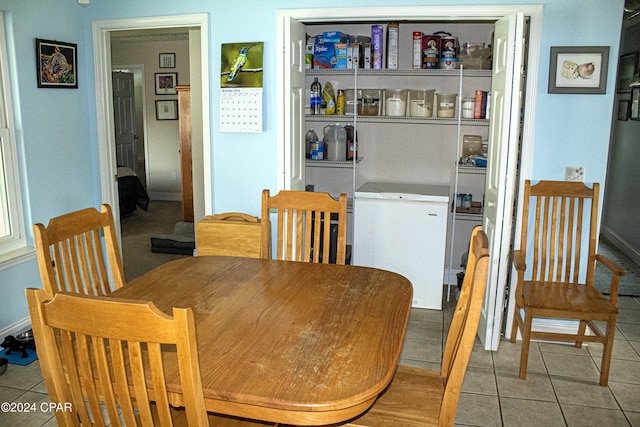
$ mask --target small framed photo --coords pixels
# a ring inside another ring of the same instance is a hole
[[[630,111],[629,115],[631,120],[640,120],[640,87],[636,87],[631,89],[631,94]]]
[[[582,47],[572,46],[568,47],[550,47],[550,61],[548,93],[575,94],[605,94],[606,90],[609,50],[609,46],[602,46]]]
[[[631,92],[629,85],[631,82],[638,64],[638,52],[631,53],[620,56],[618,68],[617,93],[625,93]]]
[[[177,94],[176,85],[177,87],[177,73],[155,73],[155,93],[158,95],[173,95]]]
[[[159,100],[155,101],[156,111],[156,120],[178,120],[178,105],[177,100]]]
[[[619,103],[617,120],[624,121],[628,120],[629,116],[629,100],[620,100]]]
[[[175,68],[175,53],[160,53],[159,56],[159,68]]]
[[[77,75],[77,44],[39,39],[36,40],[37,88],[78,88]]]

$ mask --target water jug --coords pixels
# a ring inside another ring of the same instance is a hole
[[[340,124],[329,124],[323,128],[326,154],[326,159],[332,161],[346,161],[346,138],[347,140],[346,130]]]

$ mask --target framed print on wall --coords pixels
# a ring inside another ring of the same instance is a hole
[[[620,56],[618,68],[617,89],[617,93],[631,92],[629,85],[633,78],[636,69],[638,64],[638,52],[631,53]]]
[[[177,100],[162,100],[160,101],[155,101],[156,111],[156,120],[178,120],[178,109]]]
[[[176,85],[177,87],[177,73],[155,73],[155,93],[158,95],[173,95],[177,94]]]
[[[175,68],[175,53],[160,53],[159,56],[159,68]]]
[[[594,46],[590,47],[571,46],[567,47],[550,47],[550,61],[548,93],[579,94],[606,94],[606,88],[609,51],[609,46]]]
[[[36,39],[36,56],[38,88],[78,88],[77,75],[77,44],[40,39]]]

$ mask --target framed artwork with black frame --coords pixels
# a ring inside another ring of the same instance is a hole
[[[160,53],[159,56],[159,68],[175,68],[175,53]]]
[[[156,112],[156,120],[178,120],[178,105],[177,100],[155,100]]]
[[[550,63],[548,89],[548,93],[571,94],[605,94],[606,90],[608,63],[609,46],[570,46],[566,47],[550,47]]]
[[[155,73],[155,91],[156,95],[173,95],[177,94],[177,73]]]
[[[639,53],[637,52],[626,54],[620,56],[618,68],[617,89],[617,93],[627,93],[631,91],[629,85],[631,82],[636,71],[638,64],[638,59]]]
[[[37,76],[37,84],[38,88],[78,88],[77,73],[77,44],[63,42],[40,39],[36,39],[36,54]]]

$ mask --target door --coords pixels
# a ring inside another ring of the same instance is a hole
[[[117,165],[127,167],[137,173],[136,166],[137,157],[136,148],[136,140],[138,137],[136,133],[135,116],[135,108],[134,77],[133,73],[119,72],[112,72],[114,121]]]
[[[301,191],[305,189],[305,147],[303,143],[304,131],[305,71],[305,49],[306,45],[304,24],[289,17],[284,17],[289,20],[289,25],[284,25],[283,44],[285,51],[283,57],[284,82],[282,99],[284,103],[283,107],[284,131],[283,139],[285,149],[279,155],[280,170],[283,174],[278,178],[280,189]]]
[[[485,202],[483,226],[489,240],[490,259],[489,276],[478,331],[479,336],[486,350],[497,350],[500,336],[509,263],[511,230],[513,218],[513,200],[518,152],[520,128],[521,80],[524,49],[524,13],[511,13],[496,21],[494,33],[493,67],[491,97],[491,120],[489,130],[489,144],[488,161],[485,188]]]

